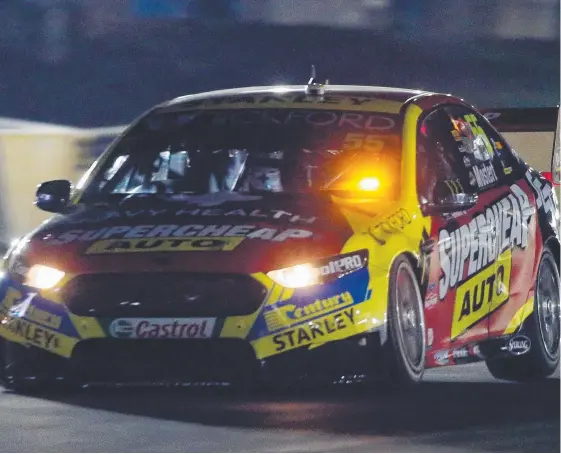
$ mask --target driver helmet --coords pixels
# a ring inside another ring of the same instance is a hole
[[[249,170],[248,182],[250,189],[260,191],[275,192],[279,192],[283,191],[280,168],[260,166],[254,166]]]
[[[269,192],[283,192],[281,169],[283,154],[282,152],[272,152],[270,153],[264,153],[256,154],[251,157],[251,161],[248,166],[247,175],[247,183],[250,190]]]

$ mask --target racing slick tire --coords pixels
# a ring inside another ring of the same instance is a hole
[[[559,272],[554,255],[549,248],[545,247],[540,260],[536,281],[534,299],[534,310],[523,324],[521,332],[530,339],[530,350],[525,354],[518,356],[490,359],[486,361],[487,368],[495,378],[504,380],[524,382],[546,378],[554,372],[559,364],[560,354],[560,327],[561,321],[560,312]]]
[[[50,390],[54,387],[54,382],[45,378],[37,377],[38,370],[33,357],[29,357],[26,353],[27,348],[4,339],[0,339],[0,385],[7,389],[20,394],[36,395]]]
[[[26,383],[19,380],[9,372],[8,368],[9,360],[7,357],[9,348],[9,342],[4,339],[0,339],[0,386],[2,386],[6,389],[17,392],[26,393]]]
[[[383,348],[383,354],[385,371],[383,381],[385,387],[406,389],[411,388],[421,382],[424,373],[426,352],[424,307],[418,279],[412,264],[408,257],[402,255],[395,260],[390,272],[388,306],[388,337]]]

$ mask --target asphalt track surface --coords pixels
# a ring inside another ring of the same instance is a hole
[[[465,366],[428,371],[425,382],[415,392],[401,395],[367,391],[360,386],[327,387],[315,392],[302,390],[269,395],[239,396],[223,391],[172,389],[95,389],[36,397],[22,396],[0,389],[0,451],[5,452],[98,452],[103,451],[142,452],[231,451],[254,452],[511,452],[560,452],[560,387],[559,372],[544,382],[520,385],[493,380],[482,363]]]

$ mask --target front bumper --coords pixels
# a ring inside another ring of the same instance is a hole
[[[312,350],[297,349],[263,360],[258,360],[249,342],[234,339],[192,340],[144,340],[92,339],[80,341],[75,347],[70,358],[65,358],[35,347],[30,347],[6,341],[4,351],[7,377],[19,380],[33,380],[49,382],[64,381],[82,384],[119,384],[128,385],[149,384],[169,385],[192,384],[234,385],[258,382],[287,383],[295,380],[334,381],[342,376],[361,375],[372,375],[376,373],[377,359],[381,353],[378,333],[372,333],[329,343]]]
[[[178,284],[177,275],[151,281],[121,277],[117,281],[113,275],[75,278],[58,290],[39,293],[10,279],[0,280],[0,339],[4,338],[11,352],[8,363],[18,376],[70,377],[81,382],[160,382],[176,383],[208,381],[227,382],[246,381],[256,377],[264,378],[337,375],[363,372],[374,361],[372,347],[380,344],[375,331],[384,328],[384,305],[375,304],[367,270],[363,269],[321,287],[288,292],[273,286],[262,277],[223,277],[215,289],[211,279],[185,279]],[[204,301],[217,301],[222,294],[227,305],[222,302],[204,307],[192,294],[205,295]],[[376,338],[365,344],[364,338]],[[233,304],[241,297],[243,304]]]

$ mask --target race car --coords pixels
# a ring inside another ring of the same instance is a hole
[[[368,377],[403,388],[419,384],[427,368],[484,360],[495,378],[520,381],[548,377],[559,364],[560,325],[558,200],[550,182],[524,162],[481,112],[455,96],[415,90],[319,84],[313,77],[307,85],[242,88],[185,96],[160,104],[138,118],[118,137],[75,186],[67,180],[48,181],[38,186],[35,205],[55,215],[11,246],[5,257],[0,287],[0,377],[5,386],[23,392],[54,384],[148,383],[165,384],[214,383],[244,384],[285,378]]]

